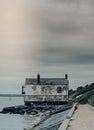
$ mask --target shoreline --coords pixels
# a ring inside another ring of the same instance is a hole
[[[65,119],[60,126],[58,130],[67,130],[67,129],[69,125],[69,123],[76,109],[74,108],[77,108],[78,103],[74,103],[73,107],[71,109],[68,114],[67,114]]]

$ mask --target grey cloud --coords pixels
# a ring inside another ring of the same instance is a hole
[[[44,27],[43,33],[44,31],[43,39],[43,43],[46,44],[46,39],[48,42],[48,44],[51,44],[51,41],[53,41],[52,44],[59,44],[59,43],[65,45],[69,46],[71,43],[73,46],[79,44],[80,46],[83,45],[87,47],[88,45],[86,44],[92,45],[93,43],[94,38],[93,37],[94,31],[93,27],[94,29],[94,10],[92,0],[90,1],[84,1],[86,0],[80,1],[71,1],[67,0],[67,1],[47,1],[42,3],[42,7],[41,9],[43,13],[42,14],[41,18],[43,22],[43,29]],[[58,41],[62,40],[61,41],[61,42]],[[57,43],[55,43],[56,41]]]
[[[47,48],[42,51],[41,50],[41,54],[38,58],[39,61],[38,62],[42,64],[40,65],[44,65],[49,66],[47,65],[51,66],[56,65],[62,64],[60,65],[67,64],[94,64],[94,52],[92,51],[88,53],[88,52],[84,50],[78,50],[75,47],[73,51],[72,48],[68,48],[60,47],[61,48],[57,47],[59,48],[49,47],[50,48],[45,47]]]
[[[17,82],[18,84],[18,80],[22,80],[26,77],[32,77],[38,72],[42,73],[44,77],[56,75],[55,76],[59,77],[63,75],[62,73],[69,73],[70,77],[70,82],[71,86],[75,86],[76,83],[79,84],[92,81],[94,76],[93,71],[94,73],[94,67],[93,69],[94,61],[94,31],[94,1],[92,0],[34,0],[13,0],[15,1],[9,0],[10,1],[4,0],[2,5],[2,1],[0,1],[0,59],[0,80],[1,86],[10,86],[14,84],[15,87]],[[19,86],[23,85],[21,81],[18,85]],[[90,77],[85,76],[88,73]],[[86,71],[88,68],[88,72]]]
[[[38,62],[42,65],[42,64],[51,66],[49,65],[70,64],[93,64],[94,62],[93,58],[94,56],[93,50],[94,48],[93,42],[94,40],[93,33],[94,35],[94,14],[94,10],[93,6],[94,4],[92,0],[88,1],[88,0],[77,1],[71,0],[73,1],[66,0],[68,1],[63,1],[59,0],[58,2],[56,1],[49,1],[45,0],[44,3],[42,0],[41,5],[41,12],[42,10],[41,18],[43,22],[43,36],[42,43],[43,47],[39,54],[38,58]]]

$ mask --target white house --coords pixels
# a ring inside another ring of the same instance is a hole
[[[68,95],[69,83],[67,74],[66,73],[65,78],[40,78],[40,76],[38,73],[37,78],[26,78],[25,85],[26,86],[22,87],[22,93],[25,94],[25,102],[30,102],[40,104],[40,103],[55,104],[63,104],[68,102]]]

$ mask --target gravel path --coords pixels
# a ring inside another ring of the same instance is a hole
[[[68,130],[94,130],[94,107],[93,107],[89,105],[79,105],[77,110],[75,112],[70,122]]]

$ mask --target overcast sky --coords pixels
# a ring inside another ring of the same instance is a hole
[[[69,77],[70,88],[76,89],[76,87],[94,82],[94,0],[0,0],[0,93],[21,93],[21,87],[25,82],[25,77],[30,77],[35,78],[38,72],[42,77],[62,77],[67,73]]]

